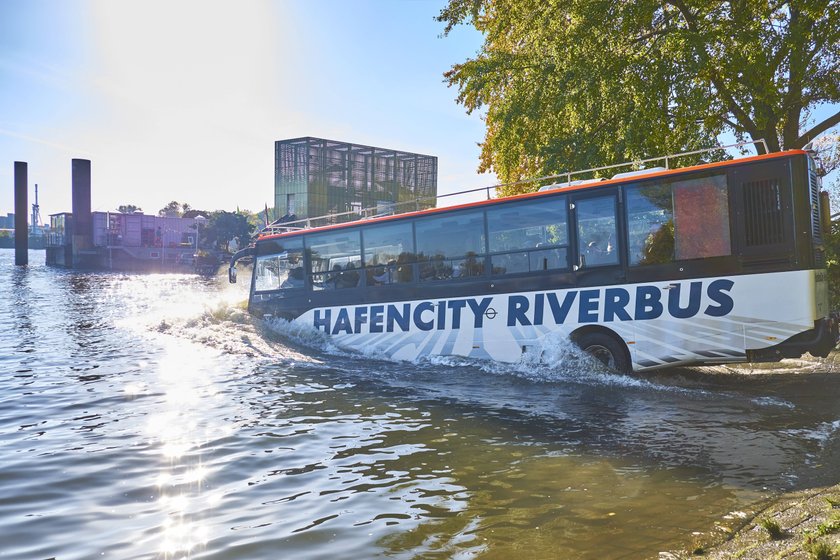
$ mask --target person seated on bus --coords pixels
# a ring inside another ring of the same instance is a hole
[[[433,269],[433,278],[437,280],[442,280],[451,278],[453,274],[452,266],[445,261],[443,255],[438,254],[433,257],[430,263]]]
[[[357,287],[360,282],[360,277],[359,273],[356,269],[355,263],[351,261],[347,263],[344,270],[341,274],[336,285],[337,288],[348,288]]]
[[[302,266],[290,269],[287,277],[281,285],[281,289],[295,288],[304,287],[304,270]]]
[[[437,268],[436,257],[427,257],[421,254],[422,255],[418,255],[419,259],[419,276],[421,281],[436,280]]]
[[[374,269],[372,278],[376,284],[389,284],[393,283],[396,270],[396,261],[391,259],[385,267],[379,266]]]
[[[452,273],[452,277],[456,278],[469,276],[469,272],[467,268],[467,264],[465,260],[460,260],[462,261],[458,261],[457,265],[453,267]]]
[[[484,274],[485,265],[485,261],[484,257],[478,257],[475,252],[469,251],[466,256],[465,265],[466,272],[468,276],[480,276]]]
[[[317,275],[317,276],[321,278],[322,284],[322,289],[336,289],[342,273],[342,268],[340,264],[336,263],[332,267],[331,271]]]
[[[410,253],[404,252],[398,256],[396,271],[396,281],[400,283],[405,283],[413,281],[413,268],[411,264],[412,256]]]
[[[367,286],[371,286],[380,285],[381,283],[374,278],[379,275],[382,269],[381,265],[379,266],[370,266],[366,268]]]

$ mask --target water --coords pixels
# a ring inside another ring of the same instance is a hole
[[[499,365],[444,359],[412,365],[344,353],[313,332],[255,320],[244,314],[245,286],[180,275],[91,274],[45,268],[42,252],[31,252],[29,268],[14,267],[12,250],[0,250],[0,557],[9,559],[168,558],[327,558],[331,560],[367,558],[646,558],[689,541],[693,532],[761,497],[840,480],[840,376],[830,371],[748,376],[683,370],[629,378],[596,371],[558,344],[551,365]]]

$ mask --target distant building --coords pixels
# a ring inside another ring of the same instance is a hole
[[[294,216],[300,219],[332,214],[355,213],[355,216],[339,216],[333,221],[348,221],[364,211],[366,215],[378,215],[404,212],[433,207],[437,193],[437,157],[311,137],[275,141],[275,206],[278,216]]]
[[[91,212],[92,236],[90,240],[80,240],[73,230],[73,213],[62,213],[50,215],[51,226],[47,242],[47,264],[66,267],[125,270],[172,270],[192,268],[193,254],[197,251],[196,237],[199,226],[195,218],[163,217],[139,213],[127,214],[104,212]]]
[[[15,213],[7,213],[6,217],[0,216],[0,229],[9,229],[13,230],[15,227]]]

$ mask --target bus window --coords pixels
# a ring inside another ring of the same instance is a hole
[[[364,254],[364,263],[367,279],[367,285],[372,286],[413,281],[413,264],[415,259],[412,225],[408,222],[402,223],[386,223],[364,228],[362,234],[365,249]]]
[[[493,274],[507,274],[546,271],[568,268],[568,202],[566,197],[556,197],[547,200],[531,201],[509,204],[487,210],[489,240],[489,250],[491,254],[491,269]]]
[[[726,176],[722,175],[674,182],[672,186],[674,197],[675,229],[675,255],[677,260],[703,258],[731,255],[731,245],[729,213]]]
[[[629,265],[659,264],[672,262],[674,258],[674,230],[673,205],[670,184],[655,184],[653,185],[628,188],[627,193],[629,253]]]
[[[731,255],[731,241],[726,176],[721,174],[715,176],[642,186],[631,187],[627,189],[629,260],[630,265],[662,264],[680,260]]]
[[[327,232],[306,236],[306,246],[312,274],[312,286],[314,290],[350,288],[359,286],[362,278],[360,273],[361,259],[361,252],[360,235],[358,230]]]
[[[580,199],[576,203],[576,211],[578,231],[578,246],[581,266],[588,267],[620,264],[617,246],[616,201],[613,195],[601,197]]]
[[[484,228],[484,212],[479,211],[466,212],[420,219],[415,222],[417,245],[417,259],[420,263],[420,281],[440,280],[454,278],[479,276],[484,274],[484,255],[486,251]]]
[[[279,243],[274,243],[270,248],[275,251],[283,251],[279,253],[257,256],[254,267],[255,285],[254,290],[257,292],[303,288],[305,277],[303,265],[303,245],[301,240],[299,238]]]

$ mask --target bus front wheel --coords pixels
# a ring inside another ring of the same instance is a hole
[[[628,354],[624,345],[617,338],[601,332],[588,332],[575,337],[574,341],[581,350],[594,358],[613,371],[621,373],[629,373],[631,370],[631,365]]]

